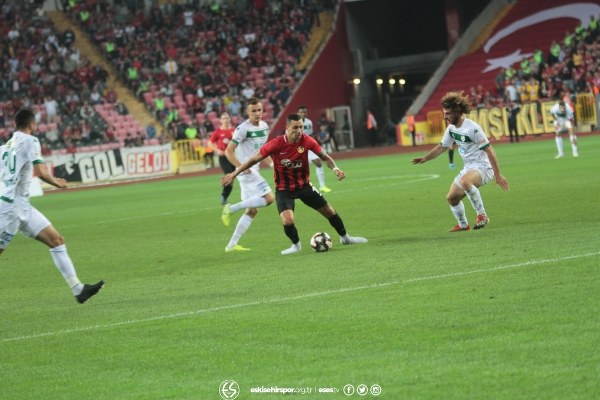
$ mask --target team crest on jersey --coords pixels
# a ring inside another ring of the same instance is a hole
[[[299,146],[297,149],[298,153],[300,153],[300,154],[304,152],[305,150],[303,146]]]

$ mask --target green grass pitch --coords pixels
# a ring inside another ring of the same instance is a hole
[[[446,154],[424,165],[412,166],[409,160],[422,152],[338,161],[348,178],[338,183],[327,170],[328,185],[334,190],[325,197],[339,211],[350,234],[368,237],[367,245],[343,246],[325,219],[299,202],[296,209],[296,222],[304,247],[300,255],[282,256],[278,253],[289,246],[274,205],[262,210],[240,243],[252,251],[226,254],[224,248],[240,215],[234,213],[230,228],[221,226],[218,175],[60,193],[32,199],[65,237],[69,252],[83,281],[107,280],[103,291],[84,305],[77,304],[51,261],[48,250],[41,244],[19,235],[0,258],[0,399],[220,399],[219,386],[225,380],[235,380],[241,391],[237,399],[286,398],[290,395],[250,393],[256,387],[293,387],[305,392],[293,398],[314,399],[374,398],[395,399],[588,399],[600,397],[600,296],[600,136],[579,137],[580,158],[571,158],[569,144],[565,140],[565,159],[555,160],[555,141],[529,137],[521,143],[494,145],[504,174],[512,186],[508,193],[491,183],[481,190],[491,223],[483,230],[451,234],[446,231],[456,223],[444,198],[457,170],[449,170]],[[331,252],[314,254],[308,245],[312,233],[327,231],[335,241]],[[347,385],[381,386],[381,396],[347,396],[340,391]],[[469,220],[473,223],[476,215],[465,198]],[[319,388],[336,388],[339,393],[318,393]],[[237,182],[231,199],[240,199]]]

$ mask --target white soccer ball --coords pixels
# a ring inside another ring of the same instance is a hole
[[[312,248],[315,252],[325,252],[332,248],[332,242],[331,238],[327,233],[323,232],[319,232],[314,234],[311,239],[310,244]]]

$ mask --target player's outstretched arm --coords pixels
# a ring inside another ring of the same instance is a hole
[[[234,142],[230,141],[224,152],[224,154],[230,163],[236,167],[240,165],[241,163],[237,158],[235,155],[235,150],[237,146]]]
[[[508,191],[509,189],[509,183],[506,178],[502,175],[501,174],[495,177],[496,184],[497,183],[504,191]]]
[[[34,164],[34,171],[36,176],[43,181],[58,188],[67,188],[67,183],[64,179],[60,178],[56,178],[50,175],[45,164],[43,163]]]
[[[509,191],[509,184],[506,178],[502,175],[500,170],[499,165],[495,151],[490,144],[485,150],[491,165],[494,172],[495,178],[496,183],[505,191]]]
[[[237,175],[238,175],[249,169],[249,168],[263,160],[265,158],[259,152],[257,154],[236,168],[232,173],[225,175],[221,178],[221,185],[224,186],[231,184]]]
[[[439,144],[435,147],[428,153],[425,156],[412,159],[411,162],[413,164],[422,164],[428,161],[437,157],[441,154],[447,150],[447,148],[443,147]]]
[[[218,149],[217,145],[210,140],[207,142],[207,146],[213,150],[217,155],[217,156],[221,156],[225,154],[223,150]]]
[[[339,181],[343,180],[346,176],[344,172],[340,169],[337,166],[335,162],[332,157],[328,154],[326,152],[322,151],[318,156],[320,157],[322,161],[324,161],[327,166],[333,171]]]

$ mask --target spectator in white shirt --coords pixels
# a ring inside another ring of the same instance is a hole
[[[184,23],[185,27],[189,28],[193,27],[193,20],[194,14],[192,10],[190,9],[184,12]]]
[[[57,113],[58,107],[58,103],[54,99],[49,96],[48,96],[44,102],[44,104],[46,111],[47,118],[49,123],[54,123],[56,120]]]
[[[248,56],[250,50],[245,44],[239,47],[237,52],[241,59],[246,59]]]
[[[244,87],[241,92],[244,97],[244,98],[249,99],[253,97],[254,97],[255,91],[251,86],[244,84],[242,84]]]
[[[167,75],[172,76],[176,74],[177,74],[178,68],[177,62],[171,58],[164,64],[163,68]]]

